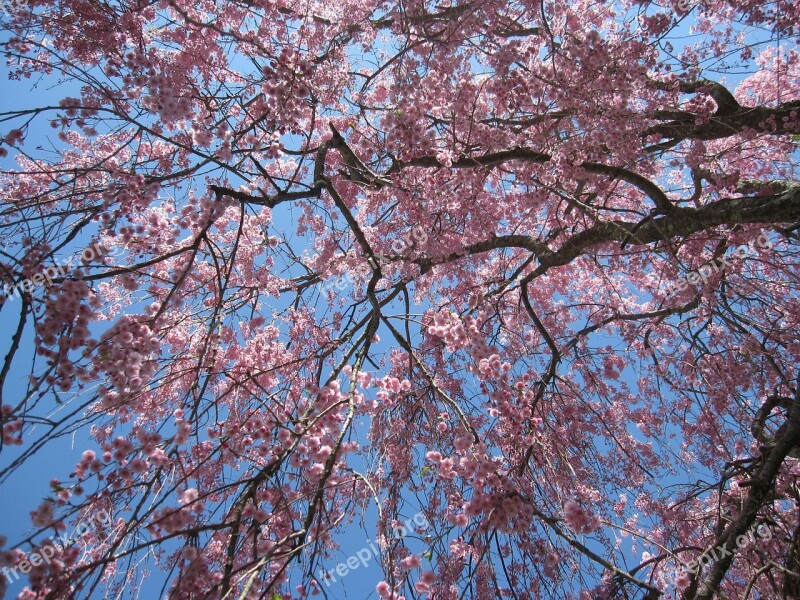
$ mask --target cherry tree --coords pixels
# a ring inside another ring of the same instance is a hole
[[[345,597],[347,578],[326,576],[339,559],[358,550],[343,543],[355,527],[377,543],[375,597],[399,599],[515,598],[800,598],[800,353],[799,266],[800,4],[788,1],[494,0],[306,0],[29,0],[2,16],[2,50],[14,89],[48,89],[45,101],[1,114],[3,321],[12,324],[1,370],[0,481],[7,482],[66,435],[82,443],[73,471],[33,474],[51,480],[52,494],[32,505],[28,538],[1,540],[0,569],[26,575],[23,599],[136,596],[141,585],[157,582],[169,597],[191,599]]]

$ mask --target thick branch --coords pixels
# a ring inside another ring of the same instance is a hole
[[[750,492],[739,516],[722,536],[720,543],[727,544],[731,551],[723,555],[713,566],[700,585],[694,600],[711,600],[718,589],[720,584],[736,555],[736,548],[730,541],[747,532],[755,521],[758,513],[773,487],[780,468],[792,449],[800,443],[800,384],[796,390],[794,400],[783,435],[777,439],[775,445],[767,455],[762,467],[750,483]]]
[[[673,207],[666,195],[658,186],[645,177],[622,167],[586,161],[578,165],[589,173],[606,176],[624,181],[636,187],[650,197],[661,212],[669,212]],[[449,168],[460,168],[493,167],[511,161],[531,162],[537,164],[544,164],[553,158],[549,154],[522,147],[517,147],[512,149],[476,156],[464,157],[452,163]],[[436,157],[426,156],[403,162],[399,161],[386,172],[387,176],[406,167],[444,168],[445,166]]]
[[[611,242],[627,242],[636,245],[645,245],[655,242],[666,242],[675,238],[685,238],[694,233],[722,225],[794,223],[800,221],[800,184],[786,185],[783,192],[769,196],[728,198],[698,208],[674,207],[669,214],[649,220],[644,224],[622,221],[601,221],[567,239],[557,251],[552,251],[543,243],[529,236],[519,235],[495,236],[486,241],[470,245],[460,251],[438,259],[420,258],[415,260],[425,271],[435,265],[450,262],[459,258],[501,248],[526,248],[538,257],[540,265],[526,280],[540,275],[550,268],[568,264],[589,248]]]
[[[215,194],[218,199],[227,196],[244,203],[262,205],[272,208],[286,201],[297,200],[314,197],[318,197],[322,188],[320,184],[316,184],[307,190],[291,192],[280,192],[272,196],[256,196],[228,188],[215,185],[208,186]]]
[[[680,84],[680,90],[685,93],[693,93],[705,91],[711,96],[716,103],[718,108],[715,114],[719,116],[723,116],[733,114],[742,108],[733,95],[726,87],[719,83],[708,80],[701,80],[694,82]]]
[[[385,186],[391,185],[391,180],[377,175],[364,164],[357,156],[349,146],[334,125],[330,123],[330,128],[333,134],[331,139],[328,143],[330,147],[339,150],[348,169],[348,178],[355,182],[373,186],[379,189]]]
[[[726,103],[724,112],[717,112],[702,124],[697,124],[697,115],[687,113],[666,123],[656,125],[646,130],[641,137],[659,135],[668,140],[671,145],[679,141],[691,139],[704,140],[722,139],[742,133],[748,129],[771,135],[784,135],[798,133],[798,121],[790,116],[792,112],[800,110],[800,100],[782,104],[775,108],[763,107],[741,107],[735,108]],[[653,148],[659,148],[659,143]]]

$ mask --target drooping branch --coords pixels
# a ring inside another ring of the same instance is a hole
[[[538,509],[532,500],[520,494],[523,499],[532,509],[535,515],[552,529],[556,535],[564,540],[572,547],[591,560],[601,565],[618,577],[635,585],[644,590],[648,591],[647,599],[655,600],[663,595],[661,591],[646,582],[636,578],[630,573],[621,569],[608,561],[604,559],[582,543],[565,532],[559,525],[558,520],[544,513]]]

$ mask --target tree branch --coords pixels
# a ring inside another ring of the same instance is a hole
[[[717,546],[727,543],[746,533],[755,521],[758,513],[773,487],[779,471],[786,457],[800,442],[800,379],[799,379],[794,401],[787,420],[787,426],[782,436],[778,436],[775,445],[768,453],[762,467],[750,483],[750,491],[740,515],[720,538]],[[694,595],[693,600],[711,600],[718,589],[736,554],[737,549],[734,544],[714,565],[700,585],[698,592]]]

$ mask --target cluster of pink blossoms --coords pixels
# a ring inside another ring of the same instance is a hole
[[[192,101],[188,97],[182,96],[174,88],[165,76],[158,74],[149,78],[147,84],[150,90],[150,95],[141,101],[143,107],[158,113],[163,122],[168,123],[193,118],[195,112]]]
[[[149,207],[152,202],[157,198],[162,185],[156,181],[149,181],[141,174],[134,174],[123,171],[117,170],[113,173],[116,182],[109,185],[103,196],[104,206],[108,207],[115,203],[121,207],[120,212],[128,216],[135,216]],[[125,238],[125,233],[121,230],[125,243],[131,240]]]
[[[469,347],[470,354],[477,368],[470,367],[481,380],[499,379],[506,375],[511,369],[511,363],[503,362],[496,348],[487,344],[484,338],[480,333],[474,319],[468,315],[462,320],[456,315],[448,311],[442,311],[433,316],[433,324],[428,327],[427,331],[429,335],[439,338],[444,342],[447,350],[452,352]]]
[[[463,348],[469,345],[471,336],[458,316],[449,311],[439,311],[433,318],[433,324],[428,327],[427,331],[430,335],[438,337],[444,341],[448,351],[452,352]]]
[[[429,594],[433,591],[433,587],[437,577],[433,571],[424,571],[414,586],[416,591],[421,594]],[[379,598],[386,600],[405,600],[406,596],[397,594],[388,582],[380,581],[375,588]],[[420,559],[416,555],[412,555],[402,560],[402,566],[407,570],[419,567],[421,563]]]
[[[80,479],[84,479],[89,471],[96,473],[102,470],[104,466],[102,461],[98,459],[96,453],[92,450],[87,450],[82,453],[82,458],[76,466],[74,473],[74,475]]]
[[[141,52],[131,52],[126,55],[125,62],[131,74],[123,76],[123,81],[126,86],[128,94],[134,98],[140,97],[145,89],[149,90],[149,94],[142,99],[142,107],[157,113],[163,122],[168,123],[186,119],[192,119],[195,113],[193,103],[188,96],[176,88],[172,80],[158,67],[156,55],[152,51],[147,55]]]
[[[152,468],[162,468],[170,461],[161,445],[162,436],[155,432],[149,432],[140,426],[135,426],[132,433],[139,445],[138,447],[132,440],[120,435],[110,443],[104,442],[101,447],[103,451],[102,460],[113,468],[105,477],[109,487],[121,488],[132,485]],[[85,476],[85,471],[79,468],[75,472],[80,476]],[[99,474],[97,479],[103,479],[105,475]],[[139,450],[139,456],[130,456]],[[114,469],[114,463],[118,464],[118,468]],[[98,469],[96,465],[91,470]]]
[[[102,401],[104,408],[110,408],[129,401],[141,390],[145,382],[149,380],[156,367],[156,362],[150,358],[159,351],[160,346],[152,330],[136,316],[124,316],[112,327],[102,335],[95,359],[95,366],[107,374],[111,385],[117,392],[106,389],[101,390]]]
[[[182,446],[188,442],[192,427],[190,422],[186,421],[184,418],[184,413],[183,409],[176,409],[173,414],[175,418],[176,427],[177,431],[175,437],[175,443]]]
[[[436,137],[432,130],[425,127],[425,120],[418,117],[435,108],[432,102],[425,98],[411,97],[395,110],[385,112],[381,125],[387,133],[385,144],[386,149],[395,154],[400,160],[409,160],[417,156],[430,154],[436,146]]]
[[[13,405],[3,404],[0,408],[0,416],[3,419],[2,434],[3,443],[10,445],[22,445],[23,441],[21,434],[23,427],[23,421],[18,419],[14,420],[9,420],[14,411]]]
[[[3,141],[10,146],[13,146],[22,142],[24,138],[23,130],[16,128],[18,129],[13,129],[4,137]]]
[[[173,581],[168,598],[192,598],[205,595],[209,586],[214,587],[218,586],[223,577],[222,571],[214,569],[207,558],[208,552],[201,552],[197,547],[185,546],[179,553],[187,564],[182,567],[182,574]]]
[[[49,501],[45,501],[38,506],[36,510],[30,512],[31,519],[34,526],[39,527],[47,527],[54,523],[54,510],[55,504]]]
[[[262,69],[264,80],[262,90],[267,100],[267,104],[270,108],[268,119],[278,126],[285,124],[296,126],[303,117],[308,108],[305,100],[311,92],[306,82],[312,77],[315,69],[312,62],[306,57],[301,56],[298,52],[284,47],[278,58]]]
[[[154,512],[153,517],[148,529],[153,536],[157,538],[164,534],[170,534],[188,529],[196,521],[197,515],[203,512],[204,504],[199,498],[198,489],[190,488],[179,494],[180,507],[165,507]]]
[[[564,517],[568,526],[573,532],[581,534],[590,534],[600,527],[600,518],[596,515],[592,515],[587,511],[576,503],[572,501],[568,501],[564,506]]]
[[[55,375],[48,375],[47,380],[48,384],[57,384],[62,391],[69,391],[76,379],[82,382],[88,382],[99,374],[94,370],[78,366],[68,357],[70,351],[93,345],[88,325],[96,313],[91,309],[100,305],[99,299],[94,295],[85,281],[78,279],[67,279],[59,286],[52,286],[46,302],[44,315],[36,327],[36,332],[39,339],[37,354],[46,357],[49,364],[57,364]],[[58,345],[57,351],[47,348]]]
[[[20,569],[24,564],[27,571],[27,576],[31,587],[35,589],[41,589],[44,582],[49,578],[51,582],[59,578],[64,578],[64,574],[70,565],[74,565],[78,559],[81,551],[77,544],[66,548],[52,539],[48,539],[40,546],[34,546],[28,554],[19,549],[0,551],[0,569]],[[15,597],[25,600],[35,600],[44,597],[33,592],[27,587]],[[9,577],[4,575],[0,580],[0,598],[4,597]],[[30,561],[33,556],[39,557],[36,562]],[[0,547],[4,546],[4,539],[0,539]],[[42,557],[47,557],[45,561]]]

